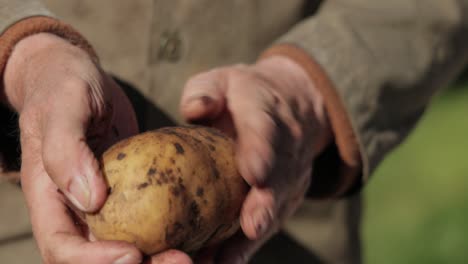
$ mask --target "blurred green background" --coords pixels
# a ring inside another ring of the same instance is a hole
[[[364,249],[365,263],[371,264],[420,263],[468,263],[468,81],[459,82],[452,88],[435,98],[432,105],[415,130],[400,147],[390,154],[377,170],[364,191],[366,197],[365,216],[363,224]]]

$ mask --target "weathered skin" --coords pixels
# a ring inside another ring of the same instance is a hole
[[[169,248],[176,248],[189,252],[195,251],[207,245],[216,243],[227,238],[237,231],[239,227],[238,220],[240,209],[248,187],[237,171],[234,160],[233,144],[231,140],[213,129],[197,127],[171,127],[141,134],[118,143],[104,153],[102,160],[104,174],[109,185],[109,196],[104,206],[97,214],[87,215],[86,220],[93,234],[100,240],[120,240],[133,243],[146,254],[154,254]]]

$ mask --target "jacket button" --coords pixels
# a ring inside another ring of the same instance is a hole
[[[181,47],[182,43],[178,32],[176,31],[166,31],[164,32],[163,32],[160,38],[159,44],[158,59],[160,60],[164,60],[172,62],[175,62],[179,60],[181,56]]]

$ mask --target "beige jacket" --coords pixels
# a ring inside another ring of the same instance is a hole
[[[304,67],[324,95],[336,142],[317,161],[310,194],[316,197],[342,196],[359,189],[386,154],[402,141],[423,113],[434,93],[452,79],[466,62],[468,54],[468,0],[395,0],[391,1],[363,0],[339,0],[317,1],[295,0],[235,0],[229,1],[191,0],[46,0],[45,5],[37,0],[0,0],[0,72],[2,72],[14,44],[26,36],[39,32],[50,32],[63,37],[94,54],[95,49],[104,68],[133,85],[153,103],[165,111],[174,119],[179,121],[178,102],[184,82],[193,74],[222,65],[253,62],[261,56],[283,55],[293,59]],[[146,114],[141,121],[152,127],[154,116]],[[341,244],[349,243],[350,235],[342,239]],[[338,210],[343,219],[347,217],[345,211]]]

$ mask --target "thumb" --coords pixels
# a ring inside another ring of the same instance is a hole
[[[87,125],[91,115],[91,111],[87,104],[83,104],[83,100],[63,100],[63,105],[56,105],[52,108],[58,111],[51,111],[43,124],[42,152],[42,158],[45,169],[53,181],[74,205],[80,210],[86,212],[92,212],[97,210],[101,207],[105,200],[107,187],[106,183],[100,172],[99,165],[93,153],[87,144],[86,139],[86,133]]]
[[[217,69],[197,75],[189,79],[184,88],[180,106],[181,113],[187,121],[196,122],[216,119],[223,111],[225,106],[224,91],[225,93],[225,81],[223,69]]]

